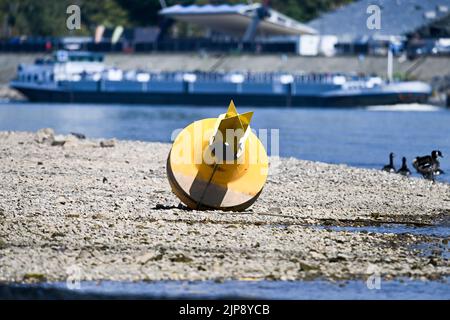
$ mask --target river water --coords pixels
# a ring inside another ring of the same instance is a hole
[[[39,299],[78,299],[113,298],[162,299],[297,299],[305,300],[328,299],[334,300],[349,299],[369,299],[373,300],[384,299],[417,299],[450,300],[450,294],[448,278],[438,281],[427,281],[402,279],[398,280],[382,280],[375,286],[365,280],[340,281],[332,282],[322,280],[308,281],[233,281],[218,282],[210,281],[163,281],[141,282],[115,282],[111,281],[93,282],[81,282],[70,286],[65,282],[34,285],[26,285],[0,286],[0,297],[6,298]]]

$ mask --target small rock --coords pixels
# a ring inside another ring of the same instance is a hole
[[[62,146],[66,143],[66,139],[65,136],[61,135],[56,135],[53,140],[51,144],[53,146]]]
[[[170,261],[175,262],[177,262],[188,263],[193,261],[193,259],[181,253],[177,254],[176,254],[170,258]]]
[[[327,260],[332,263],[344,261],[346,261],[346,258],[342,256],[338,255],[339,256],[331,257]]]
[[[65,236],[65,233],[61,232],[53,232],[50,237],[52,238],[63,237]]]
[[[62,204],[64,204],[62,205],[66,204],[67,201],[64,197],[60,196],[62,197],[58,197],[56,201],[57,203]]]
[[[437,266],[439,265],[438,260],[433,257],[429,260],[429,264],[430,264],[436,267]]]
[[[38,167],[39,165],[43,165],[43,162],[42,161],[38,161],[37,163]]]
[[[105,177],[103,177],[103,181],[102,179],[103,183],[107,183],[108,181],[109,180]]]
[[[50,128],[45,128],[38,130],[35,136],[34,140],[38,143],[42,144],[46,144],[50,145],[53,143],[54,139],[54,130]]]
[[[79,253],[77,257],[79,259],[89,259],[94,257],[95,256],[93,252],[89,250],[83,249],[79,252]],[[85,240],[91,239],[89,237],[85,237]]]
[[[72,213],[68,213],[66,216],[66,217],[71,218],[76,218],[80,217],[80,214],[75,212],[70,212]]]
[[[104,140],[100,142],[100,146],[104,148],[109,147],[114,147],[115,145],[115,139],[110,139],[108,140]]]
[[[65,140],[63,144],[65,148],[71,147],[75,147],[79,145],[80,145],[79,139],[72,135],[68,135],[70,136],[64,137]]]
[[[279,280],[279,276],[275,275],[271,273],[271,274],[266,275],[265,278],[267,280],[269,280],[274,281]]]
[[[105,217],[105,215],[101,213],[95,213],[91,216],[92,218],[93,219],[98,220],[106,218]]]
[[[155,255],[155,254],[150,253],[146,253],[136,258],[136,262],[142,265],[143,265],[150,261],[158,261],[162,259],[163,255],[164,254],[159,253]]]
[[[282,214],[282,209],[279,207],[273,207],[269,209],[270,212],[276,214]]]
[[[145,254],[136,258],[136,262],[139,264],[143,265],[147,263],[153,256],[152,254],[148,253]]]
[[[299,265],[300,265],[300,269],[303,271],[308,271],[315,270],[318,268],[315,266],[313,266],[303,262],[300,262]]]
[[[38,273],[26,273],[23,277],[23,281],[30,282],[42,282],[46,281],[46,279],[45,275]]]

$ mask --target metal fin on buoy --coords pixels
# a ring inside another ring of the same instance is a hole
[[[226,113],[226,117],[228,117],[237,116],[238,114],[237,110],[233,101],[234,100],[231,100]]]
[[[226,149],[228,147],[233,149],[228,153],[231,153],[227,160],[237,159],[242,154],[242,150],[244,146],[245,139],[248,135],[246,130],[250,130],[250,122],[254,112],[248,112],[241,114],[238,113],[234,104],[233,100],[231,100],[227,112],[219,116],[217,120],[217,128],[214,132],[212,140],[211,138],[210,146],[216,143],[215,147],[223,143]]]
[[[173,191],[185,205],[193,209],[243,210],[248,207],[257,199],[266,181],[268,169],[268,158],[264,146],[255,134],[251,131],[250,124],[254,112],[238,113],[233,101],[231,101],[226,112],[217,118],[212,118],[196,121],[182,130],[175,140],[167,160],[167,172],[169,181]],[[213,161],[208,160],[207,154],[212,154]]]

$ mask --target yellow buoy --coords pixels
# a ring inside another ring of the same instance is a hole
[[[249,207],[258,197],[262,190],[268,174],[268,159],[265,148],[256,135],[251,131],[250,124],[253,112],[239,114],[232,100],[226,113],[221,115],[217,118],[210,118],[196,121],[182,130],[175,139],[167,160],[167,171],[169,182],[173,191],[184,204],[193,209],[243,210]]]

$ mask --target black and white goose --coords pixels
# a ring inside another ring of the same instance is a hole
[[[411,174],[411,172],[407,166],[407,162],[406,157],[402,157],[402,164],[401,168],[397,171],[397,173],[405,176],[410,176]]]
[[[393,160],[395,155],[391,152],[389,155],[389,164],[384,166],[382,170],[387,172],[394,173],[396,172],[396,169],[395,169]]]
[[[412,163],[417,172],[421,174],[425,179],[435,180],[435,176],[440,175],[444,173],[440,168],[440,163],[438,159],[439,157],[443,157],[441,151],[437,150],[433,150],[430,155],[415,158]]]

